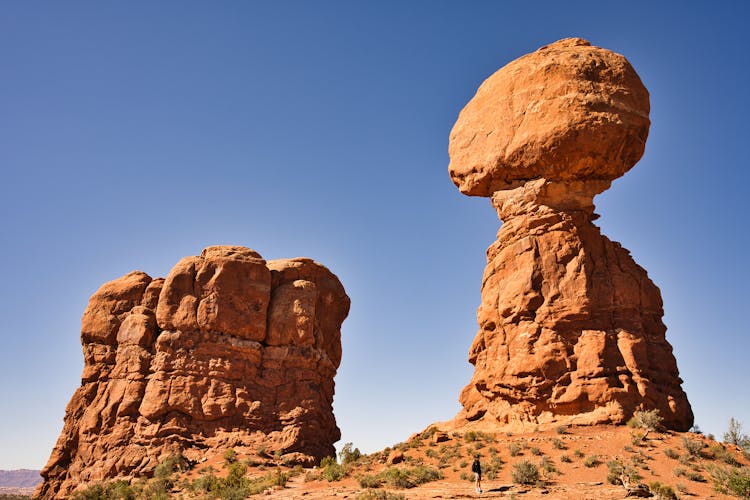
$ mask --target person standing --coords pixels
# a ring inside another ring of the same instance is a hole
[[[481,476],[482,472],[481,469],[481,465],[478,454],[474,456],[474,460],[472,466],[472,472],[474,473],[475,481],[475,489],[476,493],[482,493],[481,484]]]

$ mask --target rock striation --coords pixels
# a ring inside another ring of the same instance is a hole
[[[210,449],[243,446],[283,452],[291,461],[309,464],[336,453],[333,445],[341,436],[333,415],[334,376],[341,360],[340,326],[348,314],[350,301],[337,277],[322,265],[307,258],[266,261],[252,249],[234,246],[207,247],[199,256],[182,258],[164,280],[136,271],[103,285],[91,298],[83,317],[81,336],[85,361],[81,384],[67,406],[63,430],[42,474],[44,481],[36,492],[41,499],[66,496],[80,484],[112,477],[149,475],[164,456],[179,452],[196,461]]]
[[[524,427],[558,423],[589,424],[625,422],[638,409],[658,409],[667,427],[684,432],[693,424],[693,416],[662,321],[663,307],[659,289],[621,245],[606,238],[592,222],[595,218],[593,198],[631,168],[643,154],[649,126],[649,93],[625,57],[578,38],[561,40],[515,60],[489,77],[462,111],[450,135],[450,176],[463,194],[490,197],[502,223],[496,240],[488,249],[478,316],[479,330],[469,351],[469,360],[476,368],[472,379],[459,396],[463,409],[453,422],[462,426],[478,421],[486,425]]]

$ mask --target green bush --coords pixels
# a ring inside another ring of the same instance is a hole
[[[349,443],[344,444],[339,454],[339,458],[343,467],[356,462],[362,457],[362,454],[358,448],[352,449],[353,443],[349,442]]]
[[[742,425],[741,423],[733,418],[730,418],[728,431],[723,436],[723,441],[744,448],[750,448],[750,437],[743,432]]]
[[[539,471],[536,465],[526,460],[522,460],[521,462],[514,464],[511,474],[512,481],[517,484],[531,485],[536,484],[539,480]]]
[[[358,500],[405,500],[405,496],[403,495],[391,492],[379,490],[368,490],[360,493],[356,498]]]
[[[557,434],[561,434],[559,435],[565,434],[568,432],[569,426],[565,424],[561,424],[557,426],[556,426],[555,430]]]
[[[668,448],[664,449],[664,454],[669,458],[673,459],[677,459],[679,456],[679,454],[672,449],[671,448]]]
[[[704,447],[704,444],[701,440],[688,438],[687,436],[683,436],[682,441],[683,447],[690,457],[701,457],[701,451]]]
[[[362,475],[357,478],[359,483],[360,487],[365,488],[378,488],[382,486],[382,482],[380,478],[377,474],[370,474],[368,475]]]
[[[321,460],[320,466],[322,470],[322,477],[330,482],[338,481],[342,479],[346,476],[346,472],[345,468],[341,465],[337,463],[334,457],[326,457]]]
[[[729,467],[713,466],[708,469],[713,483],[714,488],[717,492],[731,495],[746,499],[750,499],[750,468],[746,467]]]
[[[643,429],[647,431],[657,431],[661,426],[663,419],[659,414],[659,409],[652,409],[654,410],[647,411],[641,410],[635,411],[632,417],[626,424],[630,427]]]
[[[554,462],[549,457],[545,456],[541,459],[539,467],[542,471],[546,477],[550,477],[551,475],[559,472],[555,466]]]
[[[378,474],[370,475],[363,475],[358,478],[360,486],[364,488],[378,488],[384,485],[394,488],[406,489],[415,487],[428,482],[442,479],[443,475],[439,470],[424,466],[419,465],[414,467],[390,467],[386,469]]]
[[[231,464],[237,461],[238,457],[237,456],[237,452],[233,449],[230,448],[224,451],[223,457],[225,461],[227,464]]]
[[[514,457],[520,455],[522,451],[522,447],[518,442],[513,442],[508,445],[508,447],[510,455]]]
[[[621,485],[637,483],[641,480],[641,477],[635,468],[632,466],[624,464],[618,460],[614,460],[607,461],[606,465],[608,470],[607,480],[610,484],[617,485]]]
[[[571,463],[572,461],[572,460],[570,456],[566,454],[564,454],[560,456],[560,461],[564,462],[565,463]]]
[[[598,456],[594,455],[593,455],[586,457],[583,463],[586,467],[591,468],[596,467],[602,463]]]
[[[678,498],[675,493],[673,489],[669,486],[656,481],[656,482],[649,483],[649,488],[654,496],[659,500],[677,500]]]
[[[160,463],[157,466],[154,471],[154,477],[161,478],[166,478],[170,476],[175,472],[188,470],[190,468],[190,464],[186,457],[180,453],[169,456]]]
[[[558,438],[554,438],[552,441],[553,446],[557,449],[561,450],[565,450],[567,448],[566,447],[562,440]]]

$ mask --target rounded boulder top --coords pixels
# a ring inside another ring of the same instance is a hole
[[[530,180],[543,178],[549,181],[612,180],[626,173],[642,156],[649,130],[649,94],[633,67],[622,55],[594,46],[581,38],[567,38],[543,47],[508,64],[488,78],[461,112],[450,134],[449,152],[450,158],[449,172],[453,181],[464,194],[475,196],[491,196],[494,192],[515,188]]]

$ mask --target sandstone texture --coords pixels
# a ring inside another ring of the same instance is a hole
[[[649,127],[649,95],[636,73],[624,57],[580,39],[564,39],[510,63],[486,80],[460,115],[451,133],[449,175],[464,194],[490,197],[503,223],[495,241],[489,248],[482,286],[482,301],[478,311],[479,331],[470,349],[469,359],[476,369],[472,379],[459,396],[463,409],[453,424],[526,427],[565,423],[577,424],[624,423],[636,409],[658,409],[667,427],[686,431],[694,421],[662,319],[663,307],[659,290],[621,245],[608,240],[595,225],[593,198],[632,167],[642,156]]]
[[[348,314],[350,301],[337,277],[322,265],[307,258],[265,261],[258,253],[244,247],[218,246],[206,248],[200,256],[182,258],[165,279],[153,279],[139,270],[103,285],[91,298],[83,317],[81,334],[85,363],[81,385],[67,406],[63,431],[42,474],[44,481],[36,492],[42,498],[62,498],[83,483],[114,477],[147,475],[167,456],[179,451],[197,462],[207,449],[245,446],[283,452],[293,462],[311,464],[336,452],[332,444],[341,437],[332,412],[334,377],[341,359],[340,326]]]

